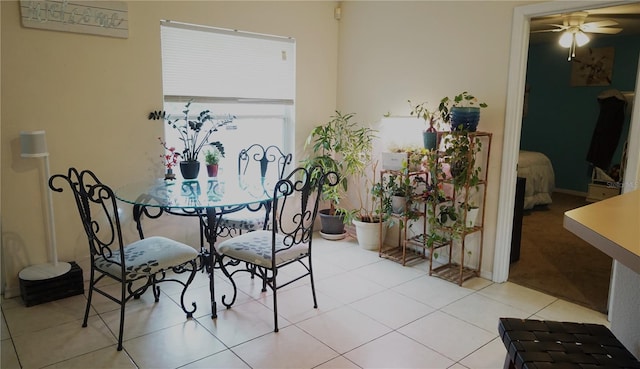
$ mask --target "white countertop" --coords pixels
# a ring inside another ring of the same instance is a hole
[[[564,227],[584,240],[634,271],[640,275],[640,189],[565,212],[564,221]]]

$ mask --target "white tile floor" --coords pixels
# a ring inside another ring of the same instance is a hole
[[[179,307],[179,289],[169,283],[162,285],[162,297],[157,304],[149,294],[129,303],[126,310],[124,351],[115,351],[119,315],[117,305],[102,297],[95,297],[88,328],[81,327],[86,299],[82,295],[26,308],[19,298],[2,300],[1,368],[331,368],[502,368],[506,351],[497,335],[498,318],[502,316],[597,323],[609,326],[605,315],[511,283],[498,284],[479,278],[471,279],[460,286],[426,275],[427,262],[407,268],[378,256],[376,252],[361,250],[354,240],[331,241],[315,238],[314,243],[314,262],[319,309],[313,309],[308,278],[279,291],[280,332],[273,333],[272,299],[269,293],[260,293],[260,283],[245,277],[238,280],[241,293],[232,309],[224,309],[220,303],[217,321],[211,319],[206,275],[200,273],[191,287],[187,301],[197,301],[198,308],[193,319],[187,320]],[[218,297],[231,291],[229,283],[217,277]]]

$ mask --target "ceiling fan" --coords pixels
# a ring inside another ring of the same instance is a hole
[[[618,22],[611,20],[604,20],[584,23],[589,13],[585,12],[575,12],[562,15],[563,24],[550,24],[550,26],[554,26],[555,28],[530,31],[531,33],[554,32],[563,32],[559,40],[561,46],[569,49],[569,53],[568,62],[575,56],[575,48],[582,46],[589,42],[589,38],[586,33],[616,34],[622,31],[622,28],[610,26],[617,26]]]

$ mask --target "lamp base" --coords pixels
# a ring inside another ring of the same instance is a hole
[[[64,262],[54,263],[40,264],[27,267],[23,269],[19,272],[19,279],[24,280],[32,281],[43,280],[58,277],[68,272],[71,268],[71,264]]]

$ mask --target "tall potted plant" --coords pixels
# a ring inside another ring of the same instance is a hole
[[[388,184],[375,181],[377,170],[377,160],[369,164],[371,171],[371,175],[362,174],[356,187],[356,198],[358,201],[358,206],[346,213],[346,219],[354,224],[359,245],[363,248],[369,250],[378,250],[380,243],[384,241],[388,227],[391,225],[389,222],[393,210],[391,198],[393,194]]]
[[[344,224],[350,221],[348,214],[349,205],[345,200],[348,189],[348,180],[353,177],[361,177],[371,160],[371,154],[376,131],[368,127],[362,126],[353,121],[354,113],[344,114],[336,110],[335,115],[331,116],[328,122],[317,126],[311,131],[305,143],[305,148],[311,148],[312,155],[303,160],[302,164],[306,167],[318,166],[322,167],[325,173],[332,171],[338,174],[339,178],[336,186],[325,185],[323,189],[323,200],[329,201],[329,208],[320,210],[321,226],[321,236],[330,239],[336,239],[345,236]]]
[[[210,144],[221,148],[222,144],[218,141],[209,143],[209,137],[221,127],[232,122],[235,117],[229,115],[221,119],[215,119],[209,110],[202,111],[195,117],[190,115],[190,110],[191,100],[185,106],[182,112],[182,116],[174,117],[164,111],[153,111],[149,113],[148,120],[164,120],[168,125],[179,133],[179,138],[184,145],[184,149],[181,154],[180,169],[184,179],[195,179],[198,175],[200,164],[198,160],[198,156],[201,150],[206,144]]]

